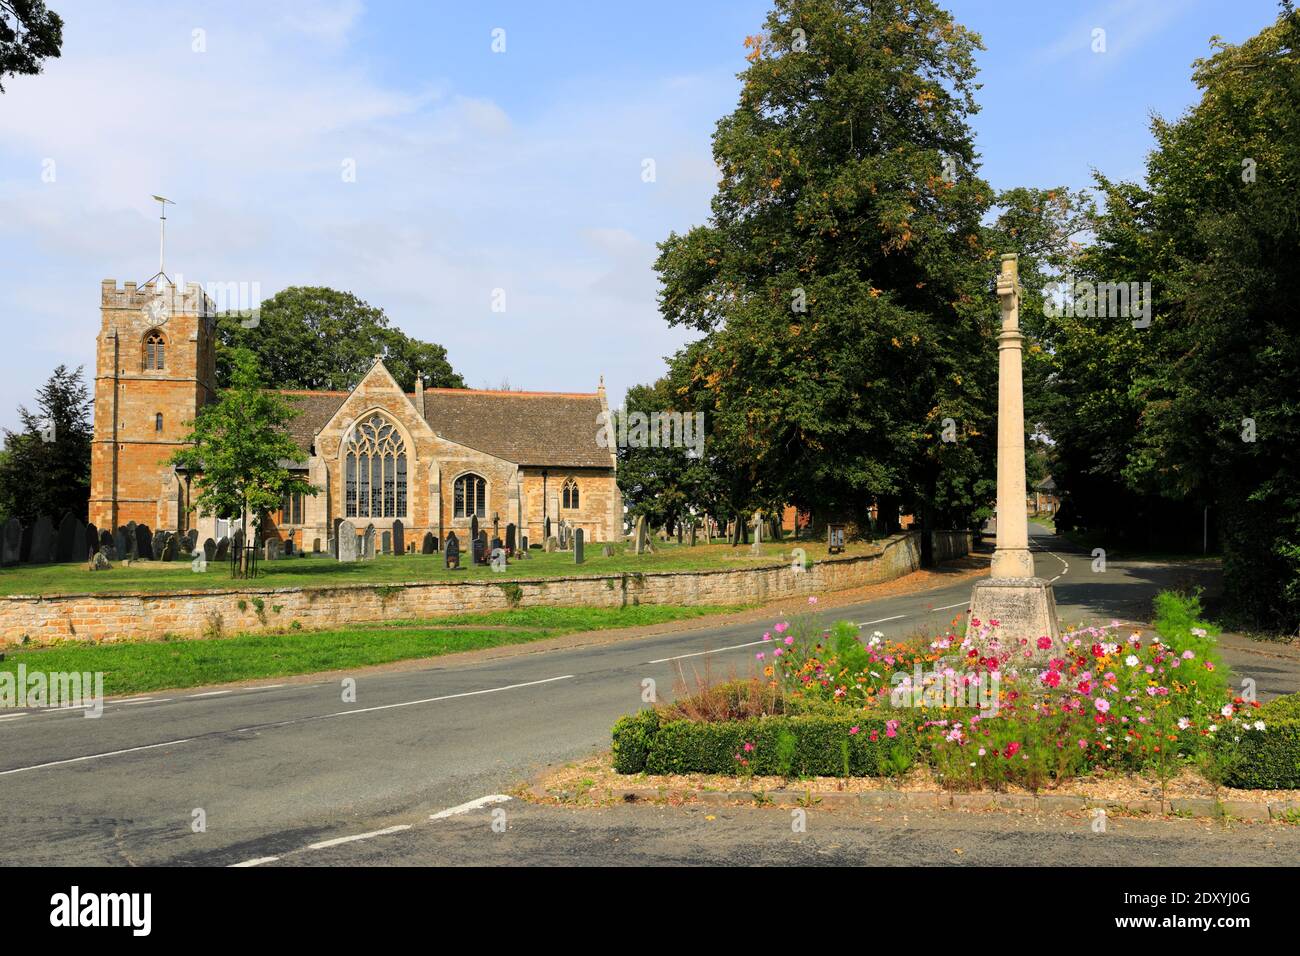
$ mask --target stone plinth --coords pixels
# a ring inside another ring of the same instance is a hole
[[[979,621],[982,628],[995,620],[999,624],[987,636],[977,642],[981,648],[993,650],[995,641],[999,652],[1010,652],[1013,664],[1040,663],[1050,658],[1059,646],[1059,629],[1053,590],[1049,581],[1035,577],[994,578],[978,581],[973,588],[970,612],[972,621]],[[1052,647],[1040,650],[1037,641],[1045,636],[1051,639]]]

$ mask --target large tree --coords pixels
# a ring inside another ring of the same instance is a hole
[[[244,348],[232,352],[230,380],[217,401],[202,407],[185,440],[191,446],[173,455],[169,462],[198,475],[195,505],[201,515],[241,515],[245,542],[249,541],[248,526],[250,516],[256,518],[279,507],[286,494],[316,494],[318,489],[285,467],[286,462],[302,461],[302,454],[285,427],[298,412],[280,395],[264,388],[256,357]],[[240,568],[244,571],[246,556],[240,555]]]
[[[717,124],[712,150],[722,176],[708,225],[670,236],[660,245],[661,311],[669,323],[698,329],[705,337],[677,358],[683,405],[712,411],[711,436],[757,501],[783,501],[819,511],[852,511],[863,525],[868,504],[878,499],[887,526],[900,503],[934,523],[965,522],[975,516],[991,493],[991,411],[994,405],[994,250],[985,247],[980,222],[992,196],[978,175],[968,118],[974,111],[974,54],[981,42],[930,0],[865,5],[847,0],[778,0],[760,37],[751,37],[739,106]]]
[[[0,460],[0,515],[18,517],[26,523],[46,514],[57,522],[62,514],[69,512],[83,520],[87,518],[89,495],[92,430],[90,414],[91,402],[88,389],[82,378],[83,369],[70,370],[60,364],[36,396],[36,413],[21,405],[17,411],[23,428],[20,432],[5,431],[6,454]]]
[[[44,59],[60,57],[63,21],[56,13],[47,9],[44,0],[0,0],[0,93],[4,92],[3,79],[8,76],[40,74]]]
[[[392,326],[384,311],[347,292],[321,287],[289,287],[263,302],[255,320],[235,313],[221,315],[219,322],[218,380],[223,386],[231,376],[230,351],[244,347],[256,356],[270,386],[278,388],[320,390],[348,390],[356,384],[378,354],[384,356],[385,364],[403,389],[413,389],[417,372],[423,375],[427,386],[465,388],[464,380],[450,367],[444,347],[412,338]]]

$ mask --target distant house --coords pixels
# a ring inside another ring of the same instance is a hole
[[[1055,515],[1059,508],[1059,498],[1057,492],[1057,485],[1050,475],[1035,484],[1033,493],[1027,497],[1028,511],[1032,514],[1044,514]]]

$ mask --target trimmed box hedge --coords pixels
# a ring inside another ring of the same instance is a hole
[[[614,768],[618,773],[687,774],[814,776],[878,776],[905,771],[916,758],[916,741],[900,721],[894,738],[887,736],[887,719],[817,714],[771,716],[757,719],[710,722],[679,720],[663,722],[655,711],[647,710],[619,720],[613,727]],[[870,740],[874,729],[878,739]]]
[[[1300,693],[1278,698],[1264,705],[1255,712],[1256,718],[1265,722],[1264,731],[1248,730],[1235,745],[1225,742],[1220,745],[1237,747],[1239,758],[1226,776],[1225,783],[1231,787],[1245,789],[1300,789]]]

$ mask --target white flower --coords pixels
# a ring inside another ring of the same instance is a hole
[[[1178,718],[1177,725],[1180,730],[1186,730],[1190,725],[1190,721],[1187,717]]]
[[[1265,731],[1265,722],[1262,720],[1256,720],[1253,726],[1255,730],[1260,731]]]
[[[1211,724],[1208,729],[1210,733],[1216,733],[1219,728],[1217,724]]]
[[[1139,658],[1135,655],[1130,654],[1126,657],[1125,662],[1128,667],[1136,667],[1140,663]]]
[[[1222,716],[1230,718],[1233,714],[1233,708],[1231,704],[1225,704],[1220,712]]]

